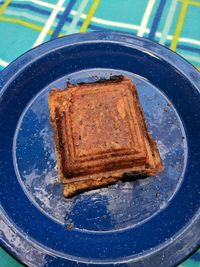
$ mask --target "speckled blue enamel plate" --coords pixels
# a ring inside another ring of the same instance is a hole
[[[29,266],[90,266],[119,264],[119,266],[173,266],[190,254],[200,243],[200,90],[200,74],[188,63],[176,54],[153,42],[126,34],[107,31],[73,35],[46,43],[24,54],[5,69],[0,75],[0,173],[1,211],[0,215],[1,243],[10,253]],[[166,169],[158,176],[138,180],[134,182],[120,182],[111,186],[81,194],[71,199],[65,199],[62,195],[62,188],[58,176],[47,102],[49,90],[53,87],[62,88],[68,80],[72,83],[94,81],[100,78],[106,78],[116,74],[126,75],[132,79],[137,87],[141,103],[149,129],[157,143]]]

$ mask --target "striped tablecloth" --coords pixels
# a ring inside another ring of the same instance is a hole
[[[200,0],[29,0],[25,1],[21,0],[0,0],[0,71],[17,57],[31,48],[51,39],[73,33],[106,29],[119,30],[148,38],[166,46],[175,51],[192,63],[196,68],[200,70]],[[2,249],[0,249],[0,267],[6,267],[21,266]],[[200,267],[200,251],[197,252],[186,261],[179,266],[183,267]]]

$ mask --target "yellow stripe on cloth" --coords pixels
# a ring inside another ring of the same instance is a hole
[[[200,7],[200,2],[193,1],[189,1],[189,3],[190,5]]]
[[[86,32],[90,23],[91,20],[94,14],[95,13],[98,6],[100,2],[100,0],[94,0],[92,5],[83,24],[81,27],[80,32]]]
[[[14,23],[30,28],[35,30],[40,31],[44,28],[43,27],[35,24],[33,24],[24,20],[16,18],[12,18],[4,16],[0,16],[0,21],[8,22],[13,23]],[[49,30],[48,33],[50,35],[54,32],[51,30]]]
[[[189,0],[184,0],[182,3],[182,5],[180,13],[178,19],[178,23],[177,23],[175,32],[173,37],[172,42],[170,46],[170,49],[174,50],[175,51],[176,51],[178,43],[179,38],[182,31],[183,24],[185,19],[185,17],[189,3]]]
[[[194,1],[192,1],[190,0],[188,4],[194,6],[200,7],[200,2]],[[183,2],[186,0],[179,0],[177,1]]]
[[[0,8],[0,17],[2,15],[7,7],[11,2],[13,0],[6,0],[2,6]]]

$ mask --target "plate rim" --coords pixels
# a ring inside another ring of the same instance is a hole
[[[128,44],[132,46],[139,47],[145,51],[151,51],[154,55],[158,55],[160,59],[161,58],[168,62],[180,71],[195,87],[200,94],[200,72],[196,69],[186,60],[178,54],[163,46],[148,39],[135,36],[123,32],[115,31],[108,31],[98,31],[87,33],[82,33],[74,34],[55,39],[44,43],[37,47],[31,49],[23,54],[17,58],[11,63],[1,72],[0,77],[0,99],[0,104],[3,97],[3,95],[6,90],[8,84],[22,71],[30,64],[49,53],[61,48],[62,47],[72,46],[76,44],[91,43],[106,42]],[[200,209],[199,209],[196,216],[195,220],[188,224],[188,228],[181,232],[177,239],[183,238],[192,227],[197,223],[197,227],[200,223]],[[21,257],[12,250],[5,241],[0,238],[0,243],[7,251],[21,262],[26,264],[30,264],[23,261]],[[200,246],[200,238],[193,244],[192,251],[186,252],[184,258],[182,257],[173,262],[177,264],[181,262],[186,258],[196,249]],[[0,219],[5,219],[3,213],[0,213]],[[11,226],[16,230],[15,226],[11,222]],[[63,262],[67,262],[68,259],[63,259]],[[155,252],[165,249],[165,247]],[[106,264],[102,262],[101,265]],[[130,262],[134,262],[131,259]],[[91,263],[91,265],[96,263]]]

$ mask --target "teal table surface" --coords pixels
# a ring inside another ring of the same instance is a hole
[[[36,46],[44,42],[55,38],[73,33],[107,29],[118,30],[126,32],[153,40],[168,47],[179,54],[200,70],[200,0],[48,0],[31,0],[27,1],[17,0],[0,0],[0,71],[17,57],[31,48]],[[0,248],[0,267],[17,267],[23,266],[12,257],[2,248]],[[200,249],[188,259],[182,263],[179,267],[200,267]]]

